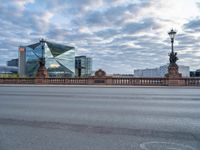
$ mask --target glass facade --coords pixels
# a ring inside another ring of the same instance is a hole
[[[11,66],[18,67],[18,59],[14,59],[7,61],[7,66]]]
[[[40,58],[44,58],[45,60],[45,66],[48,72],[49,77],[73,77],[75,73],[75,51],[74,47],[67,46],[49,42],[41,40],[39,43],[36,43],[25,47],[26,53],[26,60],[25,73],[27,77],[35,77],[36,74],[39,67],[39,62]]]
[[[76,56],[75,59],[75,66],[76,70],[75,68],[76,76],[79,77],[88,77],[92,75],[92,58],[84,56]]]

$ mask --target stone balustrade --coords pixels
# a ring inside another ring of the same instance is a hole
[[[189,78],[176,77],[150,78],[127,77],[119,77],[107,76],[105,71],[104,71],[100,69],[99,70],[95,72],[95,76],[85,78],[81,77],[71,78],[0,78],[0,84],[38,84],[67,85],[117,85],[115,86],[120,85],[127,86],[125,85],[134,86],[200,86],[200,78]]]
[[[130,78],[122,77],[124,78],[108,76],[101,77],[97,77],[93,76],[95,77],[81,78],[0,78],[0,84],[43,84],[71,85],[119,85],[142,86],[200,86],[200,78]]]

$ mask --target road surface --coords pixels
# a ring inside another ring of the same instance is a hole
[[[109,87],[87,86],[6,86],[0,85],[0,150],[200,150],[200,88],[173,87]]]

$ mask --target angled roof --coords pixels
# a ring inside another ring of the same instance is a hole
[[[26,46],[31,48],[34,49],[41,44],[40,43],[40,42]]]
[[[46,41],[43,41],[46,43],[50,50],[53,56],[55,57],[64,53],[67,51],[72,50],[70,49],[74,49],[74,47],[64,45],[50,42]],[[40,42],[26,46],[27,47],[31,48],[31,49],[35,50],[35,48],[39,46],[41,44],[41,40]]]
[[[62,53],[66,53],[65,52],[70,50],[75,48],[73,47],[67,46],[59,44],[48,42],[46,41],[47,44],[53,56],[55,57],[62,54]]]

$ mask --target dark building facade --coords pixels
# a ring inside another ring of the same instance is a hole
[[[14,66],[0,66],[0,74],[17,74],[18,70],[18,68]]]
[[[92,75],[92,58],[84,56],[76,56],[75,59],[75,73],[77,77],[88,77]]]
[[[195,71],[191,71],[190,73],[190,77],[200,77],[200,69],[199,69]]]
[[[7,66],[19,67],[18,66],[18,59],[14,59],[7,61]]]

